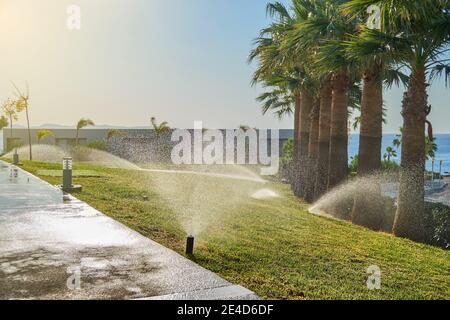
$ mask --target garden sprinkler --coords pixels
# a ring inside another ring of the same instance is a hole
[[[193,254],[194,246],[194,237],[191,235],[190,234],[187,238],[186,245],[186,253],[187,255],[191,255]]]

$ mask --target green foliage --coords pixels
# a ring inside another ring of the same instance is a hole
[[[284,144],[283,149],[283,154],[282,161],[289,162],[293,160],[294,148],[294,140],[293,138],[289,138],[287,142]]]
[[[152,117],[151,119],[151,123],[155,132],[158,136],[166,133],[170,132],[171,128],[169,127],[168,122],[165,121],[159,124],[157,122],[155,117]]]
[[[434,243],[447,249],[450,249],[450,208],[447,207],[446,209],[434,209],[433,212],[434,230],[432,239]]]
[[[107,147],[105,142],[103,141],[94,140],[87,144],[87,147],[90,148],[99,150],[106,151]]]
[[[349,166],[349,172],[353,175],[357,173],[358,172],[359,164],[359,155],[355,155],[354,157],[351,157],[351,160]]]
[[[9,125],[8,119],[3,115],[0,118],[0,130],[1,130]]]
[[[36,133],[37,138],[38,142],[41,142],[42,139],[47,136],[51,136],[55,134],[50,130],[45,130],[45,129],[43,130],[38,130]]]
[[[114,137],[125,137],[127,133],[119,129],[109,129],[107,135],[107,140],[109,140],[113,138]]]
[[[436,142],[436,138],[435,137],[431,138],[426,136],[425,141],[425,155],[427,160],[434,159],[438,150],[438,146]],[[400,132],[393,141],[392,144],[393,147],[398,150],[400,147],[402,143],[403,135],[403,128],[400,128]],[[393,150],[392,146],[387,148],[392,150]],[[395,156],[393,157],[397,157],[395,150]]]
[[[430,203],[426,203],[426,210],[427,214],[429,229],[430,229],[429,233],[429,241],[434,245],[436,245],[446,249],[450,249],[450,207],[440,204]]]
[[[392,158],[396,158],[398,156],[397,152],[392,146],[388,146],[386,149],[386,151],[383,157],[386,162],[390,163]]]
[[[94,126],[95,124],[92,120],[84,118],[83,118],[79,120],[76,126],[76,129],[79,130],[87,126]]]

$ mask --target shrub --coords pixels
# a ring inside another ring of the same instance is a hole
[[[445,249],[450,249],[450,207],[442,204],[426,203],[426,220],[428,237],[430,244],[436,245],[441,247]]]
[[[86,145],[88,146],[87,147],[94,149],[100,150],[102,151],[106,151],[107,147],[105,142],[103,141],[102,141],[95,140]]]

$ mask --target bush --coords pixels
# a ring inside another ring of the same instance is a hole
[[[283,154],[281,160],[281,178],[286,180],[291,183],[292,173],[293,160],[294,146],[294,140],[295,139],[291,138],[284,144],[283,149]]]
[[[352,176],[356,175],[358,171],[359,166],[359,155],[355,155],[354,157],[351,157],[351,160],[349,166],[349,171]]]
[[[107,147],[105,142],[104,141],[100,141],[96,140],[94,141],[93,141],[88,144],[87,143],[87,147],[94,149],[100,150],[102,151],[106,151]]]
[[[446,249],[450,249],[450,207],[441,204],[427,203],[426,206],[427,220],[428,234],[429,242],[434,245],[439,246]]]

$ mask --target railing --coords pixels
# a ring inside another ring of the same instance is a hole
[[[431,171],[427,172],[427,173],[431,179],[431,180],[435,180],[437,176],[440,181],[445,176],[450,176],[450,160],[431,160],[431,161],[427,163],[427,169],[429,168],[430,162],[431,164]]]

